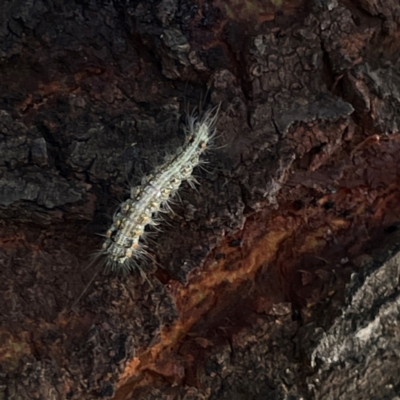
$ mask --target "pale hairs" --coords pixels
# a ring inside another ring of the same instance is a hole
[[[102,264],[106,265],[106,270],[124,274],[137,268],[141,271],[138,261],[143,260],[148,254],[144,240],[146,226],[157,226],[160,222],[160,213],[171,211],[169,203],[185,179],[193,189],[197,181],[192,175],[194,168],[204,163],[200,157],[211,146],[216,134],[215,127],[219,110],[219,105],[207,111],[200,117],[193,113],[187,116],[187,121],[185,127],[186,138],[183,146],[177,149],[176,153],[167,157],[163,164],[155,169],[151,175],[143,177],[140,186],[133,187],[130,192],[130,198],[122,203],[113,218],[113,223],[106,233],[106,238],[101,249],[95,254],[94,263],[99,257],[103,258]],[[75,306],[97,275],[97,271],[71,308]]]

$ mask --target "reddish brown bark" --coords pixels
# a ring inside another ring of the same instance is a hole
[[[400,137],[399,6],[397,1],[359,0],[184,2],[163,0],[154,2],[108,1],[38,1],[12,0],[0,6],[0,230],[0,310],[0,398],[37,399],[168,399],[394,398],[399,389],[398,274],[399,224]],[[185,112],[205,100],[210,105],[220,104],[217,148],[209,152],[209,171],[197,171],[201,184],[197,192],[185,187],[171,217],[149,247],[154,260],[142,265],[148,279],[138,273],[123,278],[100,273],[71,312],[71,307],[95,273],[95,266],[85,269],[103,240],[95,234],[105,232],[117,200],[127,196],[125,186],[149,172],[184,141],[182,126]]]

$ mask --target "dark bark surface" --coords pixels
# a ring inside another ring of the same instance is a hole
[[[350,399],[359,398],[394,399],[400,388],[399,331],[400,167],[400,7],[397,0],[234,1],[222,2],[96,0],[5,0],[0,6],[0,399]],[[216,148],[209,151],[207,171],[195,170],[201,184],[196,192],[185,184],[172,214],[149,245],[153,260],[141,265],[146,277],[138,272],[122,277],[99,273],[72,311],[73,305],[97,271],[90,257],[99,248],[118,202],[128,196],[127,185],[135,184],[185,141],[182,126],[186,112],[204,101],[211,106],[220,105]]]

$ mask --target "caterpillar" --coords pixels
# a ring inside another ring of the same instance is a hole
[[[194,168],[205,163],[201,158],[204,152],[210,148],[216,136],[216,126],[220,105],[208,111],[200,118],[193,114],[188,116],[185,128],[186,137],[184,145],[178,149],[175,155],[169,156],[161,166],[155,169],[152,175],[143,178],[140,186],[130,189],[130,198],[122,203],[113,218],[113,223],[106,233],[104,242],[101,249],[94,254],[94,258],[89,266],[93,264],[100,257],[104,257],[106,270],[124,274],[134,270],[138,266],[138,261],[149,255],[144,244],[146,233],[145,228],[152,225],[156,226],[160,223],[159,213],[171,210],[169,203],[185,179],[193,189],[197,182],[192,173]],[[72,311],[98,274],[98,269],[89,282],[70,308]]]
[[[160,221],[160,213],[172,210],[169,204],[183,182],[187,180],[192,189],[197,182],[192,174],[195,167],[205,163],[200,157],[209,147],[216,135],[215,127],[219,109],[219,106],[208,111],[200,118],[194,115],[188,116],[185,128],[186,137],[184,145],[177,150],[176,154],[166,158],[163,165],[159,166],[152,174],[142,179],[141,185],[130,190],[130,198],[121,204],[119,210],[115,215],[111,226],[106,233],[106,237],[99,254],[105,256],[106,270],[116,272],[126,273],[133,270],[138,265],[137,261],[146,257],[147,252],[144,240],[146,234],[145,227],[150,226],[157,226]]]

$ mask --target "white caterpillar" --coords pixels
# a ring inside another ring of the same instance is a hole
[[[193,116],[188,117],[188,122],[185,128],[187,136],[184,146],[178,150],[177,154],[171,156],[151,175],[142,180],[142,185],[131,190],[130,198],[122,203],[118,213],[114,216],[112,225],[108,231],[100,253],[106,256],[106,268],[111,271],[122,272],[128,272],[137,266],[136,260],[143,258],[147,254],[143,241],[146,225],[158,225],[158,213],[171,209],[168,203],[182,184],[186,179],[193,188],[196,181],[192,174],[195,167],[202,163],[201,156],[209,146],[216,133],[215,126],[218,110],[214,108],[204,114],[200,120]]]

